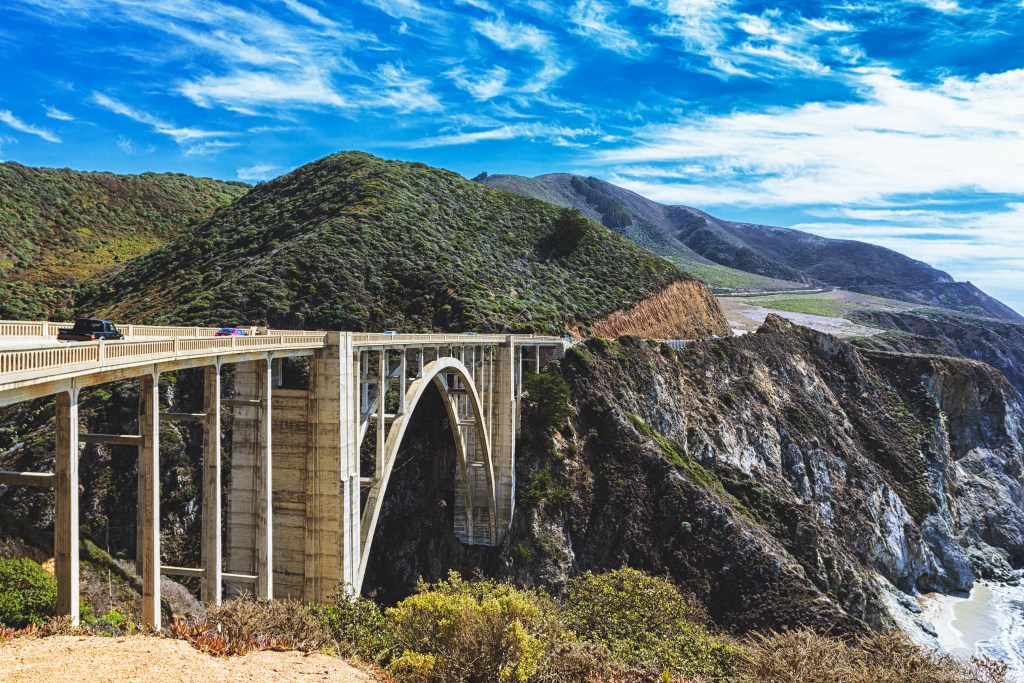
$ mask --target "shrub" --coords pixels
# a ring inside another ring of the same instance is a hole
[[[383,613],[374,601],[350,593],[340,588],[334,595],[331,603],[324,605],[311,605],[309,609],[334,640],[341,655],[357,655],[372,661],[380,661],[385,658],[391,648],[386,622]]]
[[[921,649],[900,633],[866,635],[852,644],[805,630],[753,636],[745,649],[738,679],[741,683],[832,683],[836,681],[847,683],[1001,683],[1006,681],[1006,666],[988,661],[962,661],[947,655]]]
[[[526,375],[523,382],[523,398],[522,409],[524,413],[523,420],[543,431],[549,433],[565,424],[571,415],[569,402],[570,392],[568,385],[560,375],[548,373]]]
[[[537,673],[546,667],[555,642],[564,636],[553,601],[542,593],[518,589],[491,581],[465,581],[452,571],[447,579],[430,586],[421,583],[416,593],[385,612],[397,647],[403,654],[395,663],[406,661],[415,654],[419,656],[417,671],[422,672],[426,655],[434,658],[429,675],[430,681],[496,681],[523,682],[532,680]]]
[[[435,655],[406,651],[398,658],[390,663],[386,668],[388,675],[404,683],[430,683],[437,661]]]
[[[284,600],[228,600],[218,607],[208,609],[205,623],[199,623],[199,627],[207,627],[231,641],[242,643],[252,642],[250,649],[262,649],[266,647],[286,647],[290,649],[315,650],[331,642],[331,636],[308,607],[297,600],[290,599]],[[270,639],[275,643],[261,643]]]
[[[707,629],[696,623],[699,613],[668,581],[652,577],[633,569],[626,568],[600,575],[586,573],[568,582],[563,605],[565,624],[583,638],[606,646],[615,658],[634,666],[653,666],[663,672],[684,675],[724,676],[732,673],[737,657],[737,648],[710,634]]]
[[[50,575],[37,563],[29,559],[0,559],[0,623],[15,628],[22,628],[30,624],[41,625],[55,612],[57,587],[54,577]]]

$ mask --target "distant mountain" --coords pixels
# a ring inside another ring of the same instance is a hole
[[[692,207],[663,205],[605,181],[568,174],[550,174],[527,178],[516,175],[479,175],[476,180],[492,187],[540,199],[561,206],[572,206],[708,282],[713,287],[738,290],[792,288],[800,285],[824,285],[926,305],[935,306],[1024,323],[1022,316],[969,283],[955,282],[951,275],[889,249],[857,241],[829,239],[792,229],[721,220]]]
[[[128,264],[124,270],[107,279],[82,302],[82,308],[125,321],[158,321],[219,324],[265,321],[273,326],[382,331],[389,328],[407,331],[455,330],[559,332],[586,327],[617,311],[611,330],[631,329],[622,319],[642,300],[668,296],[680,306],[648,304],[635,307],[634,317],[658,317],[659,311],[689,309],[693,314],[659,333],[704,336],[729,332],[722,311],[705,286],[670,264],[575,211],[470,182],[454,173],[418,164],[387,161],[354,151],[329,156],[259,186],[182,237]],[[643,329],[659,330],[642,319]]]
[[[0,163],[0,318],[35,319],[68,317],[73,307],[73,300],[80,284],[173,238],[185,228],[245,194],[250,188],[245,184],[177,174],[122,175],[27,167],[17,163]]]

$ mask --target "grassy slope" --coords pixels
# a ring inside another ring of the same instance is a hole
[[[453,173],[418,164],[389,162],[361,153],[343,153],[322,159],[259,187],[191,233],[135,261],[92,293],[83,306],[123,320],[216,323],[265,321],[273,325],[347,329],[562,331],[567,324],[584,324],[657,291],[685,274],[596,223],[584,221],[575,246],[558,222],[564,211],[539,201],[487,188]]]
[[[565,174],[553,174],[531,178],[513,175],[498,174],[483,178],[481,182],[491,187],[538,199],[559,206],[568,206],[580,209],[585,214],[624,235],[646,249],[670,261],[683,270],[706,283],[714,289],[752,291],[773,291],[797,289],[806,286],[801,283],[771,278],[718,264],[701,256],[681,242],[669,237],[656,227],[647,223],[643,216],[644,206],[628,207],[617,201],[620,212],[629,213],[629,207],[634,209],[635,221],[621,225],[607,219],[586,197],[572,189],[571,180],[573,176]]]
[[[0,164],[0,306],[0,317],[27,319],[66,317],[71,313],[73,297],[79,285],[110,268],[142,254],[177,235],[187,225],[205,217],[248,191],[247,185],[176,174],[123,175],[79,172],[66,169],[36,169],[13,163]]]
[[[785,295],[755,296],[738,298],[742,302],[775,310],[849,319],[854,312],[863,310],[888,312],[910,310],[914,305],[898,301],[840,290],[802,295]]]

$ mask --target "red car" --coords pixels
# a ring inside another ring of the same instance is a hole
[[[218,337],[227,336],[246,336],[246,332],[243,328],[235,327],[225,327],[219,329],[214,335]]]

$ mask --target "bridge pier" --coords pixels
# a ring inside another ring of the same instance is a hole
[[[356,449],[356,402],[353,393],[355,382],[350,333],[329,333],[324,348],[317,352],[310,365],[309,407],[308,416],[309,453],[306,462],[306,486],[305,535],[302,548],[293,548],[305,557],[303,598],[310,601],[326,601],[337,587],[347,584],[355,591],[359,590],[358,564],[360,540],[359,519],[360,488],[359,483],[359,455]]]
[[[503,537],[505,533],[511,526],[515,500],[515,445],[518,422],[518,390],[521,385],[521,377],[517,378],[515,371],[516,348],[511,335],[504,344],[495,348],[496,353],[494,391],[492,402],[494,413],[491,429],[491,441],[495,471],[497,503],[497,527],[499,537]]]
[[[201,598],[205,604],[220,605],[222,600],[222,578],[221,493],[221,367],[219,362],[204,369],[204,412],[206,416],[204,427],[203,460],[201,561],[204,572],[202,581]]]
[[[139,521],[141,542],[139,547],[140,571],[142,582],[142,622],[144,626],[155,629],[161,628],[160,567],[160,527],[159,470],[159,413],[158,372],[142,376],[140,380],[140,431],[141,441],[139,449],[138,474],[139,478]]]
[[[78,625],[80,617],[79,594],[79,464],[78,389],[73,390],[57,394],[56,401],[55,504],[54,532],[54,554],[57,595],[56,614],[70,616],[73,625]]]
[[[231,458],[231,495],[228,502],[228,533],[227,565],[229,585],[236,592],[251,590],[250,579],[255,585],[255,596],[262,598],[273,598],[273,505],[272,384],[273,378],[270,358],[235,364],[235,398],[231,402],[234,412]]]

